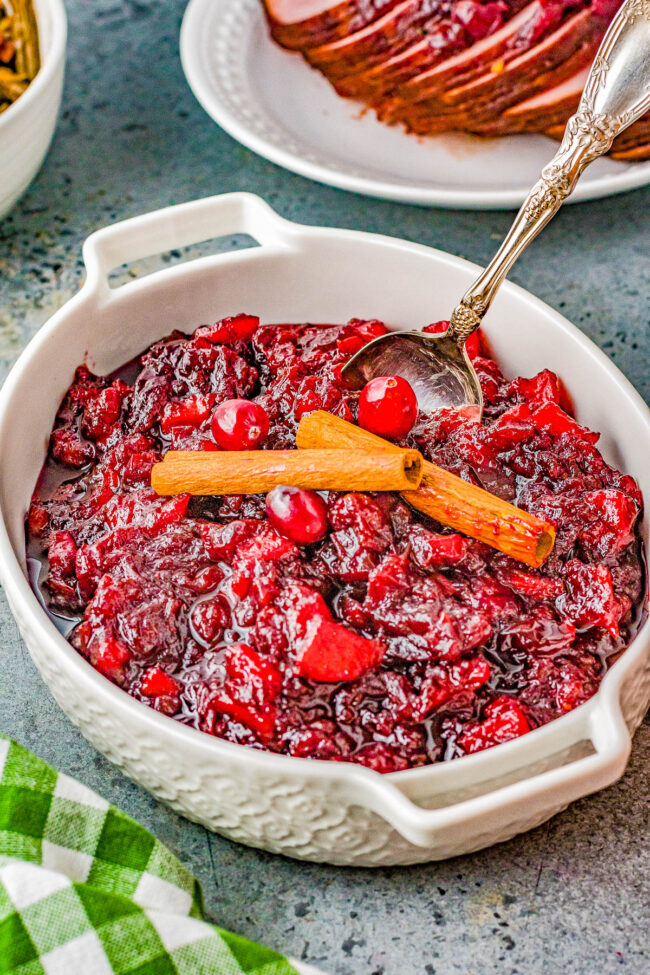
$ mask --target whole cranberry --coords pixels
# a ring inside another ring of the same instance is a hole
[[[359,399],[358,421],[360,426],[377,435],[393,440],[401,440],[408,434],[417,418],[418,412],[417,398],[408,381],[398,376],[384,376],[375,378],[366,384]]]
[[[328,530],[327,507],[321,496],[313,491],[290,486],[278,485],[266,497],[266,512],[269,520],[279,533],[300,545],[312,544],[322,539]]]
[[[232,399],[221,403],[214,411],[211,421],[212,434],[218,446],[225,450],[250,450],[257,449],[265,440],[269,431],[269,419],[263,407],[253,402],[242,399]]]

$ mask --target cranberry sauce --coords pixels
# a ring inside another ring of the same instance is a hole
[[[546,370],[508,383],[476,335],[468,344],[486,401],[483,424],[474,424],[450,410],[420,417],[404,441],[444,467],[557,525],[557,545],[545,565],[536,572],[411,510],[396,494],[327,493],[310,500],[290,494],[213,498],[157,497],[150,488],[150,470],[168,448],[218,450],[214,436],[266,437],[261,449],[293,447],[299,417],[318,408],[355,421],[359,395],[346,389],[340,368],[367,340],[386,331],[380,322],[354,320],[346,325],[259,325],[258,319],[243,315],[198,329],[192,338],[175,332],[112,377],[96,377],[81,365],[59,410],[44,467],[27,518],[28,553],[41,570],[31,575],[50,613],[93,667],[138,700],[186,724],[224,739],[295,756],[357,762],[385,773],[447,759],[505,742],[574,708],[594,694],[610,660],[629,644],[643,608],[644,574],[637,528],[643,502],[635,481],[608,466],[595,446],[599,436],[575,422],[557,376]],[[225,417],[216,411],[227,400],[253,400],[262,410],[236,409]]]

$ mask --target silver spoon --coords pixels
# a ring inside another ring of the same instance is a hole
[[[466,341],[479,326],[508,272],[523,251],[555,214],[573,190],[580,175],[591,162],[608,151],[615,137],[650,109],[650,0],[626,0],[609,27],[590,71],[577,112],[569,120],[559,149],[527,197],[502,245],[491,262],[465,294],[453,312],[448,330],[439,336],[410,331],[393,332],[373,340],[352,357],[342,371],[346,381],[354,388],[359,388],[376,376],[399,375],[407,379],[415,391],[420,409],[426,413],[445,407],[461,409],[479,419],[483,408],[481,387],[464,347]]]

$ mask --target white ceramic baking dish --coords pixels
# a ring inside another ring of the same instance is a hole
[[[83,289],[44,326],[20,358],[0,394],[0,573],[12,608],[30,652],[57,701],[83,734],[126,774],[184,815],[240,842],[299,858],[357,865],[401,864],[443,858],[482,848],[540,824],[576,798],[609,785],[624,772],[632,735],[650,700],[650,628],[647,621],[628,650],[609,672],[595,698],[568,715],[515,741],[450,763],[382,776],[351,764],[317,762],[263,753],[201,734],[145,707],[103,678],[60,636],[33,595],[25,574],[24,517],[43,459],[56,410],[77,364],[84,360],[99,373],[112,370],[175,327],[186,330],[240,310],[258,314],[266,321],[344,321],[353,316],[378,317],[393,326],[417,328],[446,314],[477,272],[469,263],[434,250],[390,238],[345,231],[298,226],[281,218],[255,195],[235,194],[184,204],[113,225],[90,236],[83,251],[88,275]],[[566,320],[516,286],[505,285],[485,323],[495,354],[509,373],[529,375],[548,365],[564,378],[578,406],[578,419],[603,432],[602,447],[607,457],[638,478],[650,499],[650,416],[646,406],[618,370]],[[107,275],[118,265],[214,237],[250,233],[260,247],[197,259],[111,289]]]
[[[6,213],[26,190],[40,168],[53,136],[61,100],[65,61],[67,24],[65,10],[62,0],[33,0],[38,25],[41,62],[40,70],[23,95],[0,116],[0,218]]]

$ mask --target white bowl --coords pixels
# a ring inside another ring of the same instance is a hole
[[[22,96],[0,116],[0,218],[6,214],[26,190],[40,169],[54,133],[61,100],[64,73],[67,26],[66,15],[62,0],[33,0],[38,24],[41,59],[41,68]]]
[[[394,326],[418,327],[445,314],[474,278],[476,268],[463,260],[420,246],[376,235],[299,226],[282,219],[255,195],[235,194],[185,204],[123,222],[93,234],[83,247],[88,276],[83,289],[40,330],[16,364],[0,395],[0,576],[29,651],[59,704],[88,739],[128,775],[185,816],[241,842],[299,858],[357,865],[399,864],[438,859],[479,849],[538,825],[575,799],[610,784],[623,774],[633,733],[650,700],[650,624],[646,621],[632,644],[607,674],[596,696],[574,711],[515,741],[448,763],[383,776],[357,765],[304,760],[261,752],[199,733],[143,706],[97,673],[58,633],[33,594],[25,574],[24,516],[43,460],[56,411],[76,367],[84,358],[98,372],[111,371],[174,328],[190,331],[199,324],[242,311],[260,314],[265,321],[344,321],[354,316],[377,317]],[[578,405],[578,419],[603,432],[601,445],[606,457],[635,476],[650,499],[650,413],[633,388],[601,352],[565,319],[513,284],[504,285],[485,324],[496,356],[510,373],[530,375],[546,365],[563,376]],[[251,234],[260,247],[197,259],[111,290],[106,276],[113,267],[164,251],[235,232]]]

